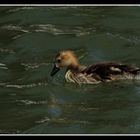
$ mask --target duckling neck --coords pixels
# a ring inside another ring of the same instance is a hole
[[[86,68],[87,67],[82,65],[78,64],[76,65],[70,65],[67,69],[67,71],[70,70],[75,73],[76,71],[76,73],[79,72],[80,72]]]

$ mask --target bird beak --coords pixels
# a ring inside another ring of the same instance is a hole
[[[51,72],[51,76],[53,76],[61,69],[57,67],[55,63],[54,66]]]

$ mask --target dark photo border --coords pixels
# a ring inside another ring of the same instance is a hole
[[[61,6],[68,5],[73,6],[71,5],[88,6],[94,6],[96,5],[101,6],[106,5],[113,6],[126,5],[131,6],[136,5],[134,6],[139,5],[140,7],[140,1],[136,0],[121,0],[123,1],[115,0],[89,0],[91,1],[84,0],[86,1],[80,0],[49,0],[10,0],[12,1],[5,0],[1,0],[0,2],[0,6],[36,6],[40,4],[42,6],[54,6],[52,5]],[[45,135],[41,134],[14,134],[14,136],[73,136],[73,134],[43,134]],[[74,136],[134,136],[133,134],[112,134],[114,135],[110,134],[97,134],[78,134]],[[0,136],[11,136],[11,134],[7,134],[7,135],[4,134]],[[139,134],[135,134],[135,136],[139,136],[140,136]]]
[[[12,1],[8,0],[1,0],[0,3],[1,4],[140,4],[140,1],[136,0],[120,0],[122,1],[116,0],[10,0]]]

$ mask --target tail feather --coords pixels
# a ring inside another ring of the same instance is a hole
[[[119,68],[124,72],[136,75],[140,73],[140,68],[134,66],[126,65],[120,65],[120,67]]]
[[[136,80],[140,80],[140,73],[138,73],[135,77],[134,79]]]
[[[140,69],[139,68],[134,70],[131,72],[136,75],[140,73]]]

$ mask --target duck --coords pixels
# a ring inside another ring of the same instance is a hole
[[[53,76],[61,69],[66,68],[65,78],[67,82],[70,82],[80,84],[96,84],[105,82],[109,82],[119,80],[123,80],[132,79],[130,80],[137,79],[139,76],[140,78],[140,68],[133,65],[119,63],[113,62],[103,62],[87,66],[83,65],[80,64],[78,59],[74,52],[70,50],[66,50],[58,52],[55,58],[54,65],[50,74],[52,76]]]

